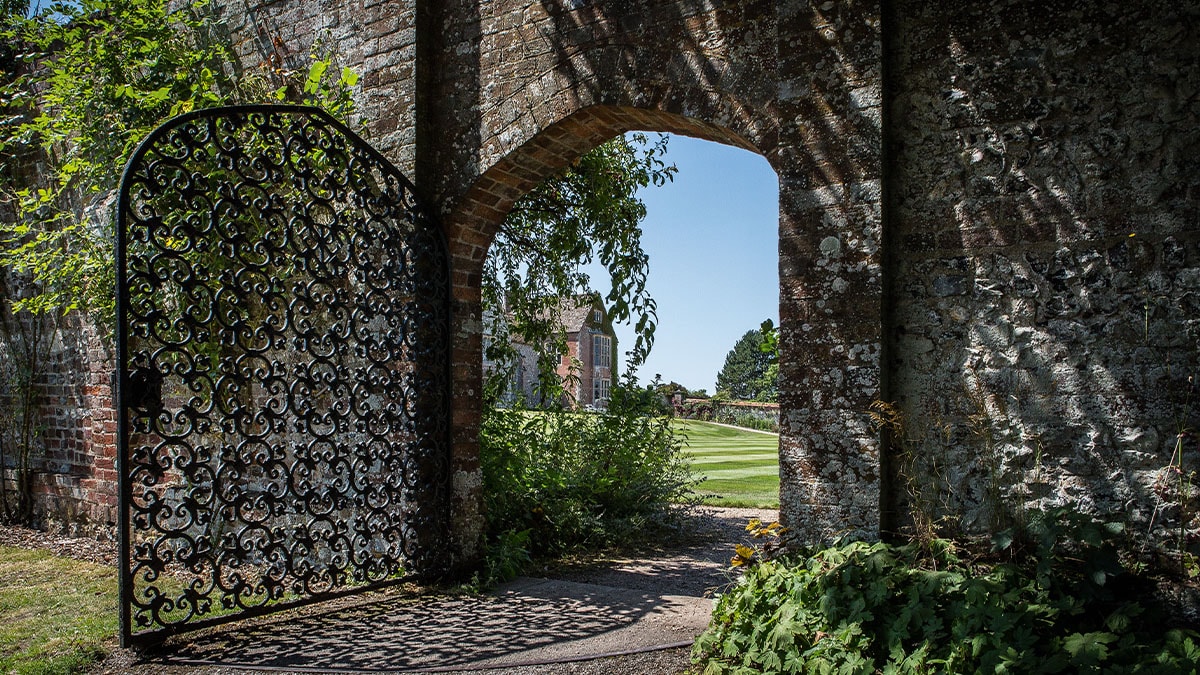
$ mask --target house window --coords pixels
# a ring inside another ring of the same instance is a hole
[[[602,335],[593,335],[593,343],[592,358],[594,367],[601,368],[611,368],[611,337]]]
[[[610,380],[596,378],[593,382],[593,402],[598,405],[607,402],[610,396]]]
[[[603,324],[603,312],[598,309],[594,309],[594,322],[598,324]]]

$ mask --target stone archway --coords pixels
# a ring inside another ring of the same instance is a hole
[[[781,450],[781,518],[810,541],[849,531],[877,536],[880,522],[880,441],[865,412],[880,395],[882,338],[881,187],[882,146],[879,11],[876,4],[838,3],[823,9],[799,3],[728,2],[717,8],[680,2],[462,3],[448,8],[438,17],[442,47],[436,58],[445,97],[430,99],[427,119],[439,121],[425,136],[438,154],[417,158],[418,176],[436,187],[450,244],[457,346],[452,357],[455,395],[453,454],[456,547],[469,559],[479,536],[478,391],[481,378],[479,273],[498,224],[515,199],[602,141],[631,129],[668,131],[734,145],[764,154],[780,178]]]
[[[460,509],[455,530],[469,538],[479,536],[471,524],[481,525],[483,519],[476,513],[481,482],[478,476],[478,430],[481,400],[478,394],[482,378],[481,357],[482,342],[478,327],[481,319],[480,279],[485,258],[500,224],[515,201],[543,181],[601,143],[630,130],[652,130],[686,135],[731,145],[757,152],[752,144],[732,131],[679,116],[646,109],[594,106],[582,110],[553,125],[485,172],[445,220],[451,252],[456,334],[459,339],[453,357],[454,391],[467,393],[455,399],[454,494]]]
[[[871,402],[883,396],[882,261],[883,92],[881,6],[877,0],[819,3],[746,0],[415,0],[360,4],[254,0],[241,6],[219,3],[242,63],[297,61],[318,38],[336,47],[340,63],[363,73],[359,110],[369,139],[415,183],[420,194],[438,207],[451,249],[453,323],[452,518],[450,547],[465,564],[475,557],[481,531],[478,456],[480,358],[479,271],[499,220],[517,197],[591,147],[630,128],[669,131],[747,148],[765,156],[780,178],[779,223],[782,374],[781,509],[786,524],[815,540],[843,531],[877,534],[880,516],[880,443],[865,414]]]
[[[810,540],[853,529],[872,535],[878,533],[878,439],[866,423],[863,413],[878,395],[879,322],[877,293],[847,301],[854,273],[878,276],[877,221],[855,222],[844,202],[878,195],[878,190],[860,186],[855,194],[839,194],[837,189],[780,192],[780,301],[784,348],[782,362],[781,517]],[[760,147],[731,130],[672,113],[636,108],[594,106],[582,109],[546,129],[486,171],[447,216],[457,310],[454,327],[461,341],[454,355],[455,391],[466,395],[456,397],[454,453],[457,533],[477,537],[470,524],[481,522],[476,510],[479,498],[477,429],[480,411],[477,392],[481,378],[479,279],[487,248],[507,210],[520,196],[591,148],[616,135],[634,129],[672,132],[764,152]],[[834,291],[827,297],[811,291],[825,285]],[[817,226],[828,229],[810,234]]]
[[[458,486],[457,545],[470,555],[479,534],[471,519],[479,475],[472,459],[476,435],[477,281],[470,276],[490,240],[486,223],[509,199],[492,188],[532,184],[583,147],[632,124],[611,116],[668,114],[713,133],[726,129],[765,155],[780,176],[780,253],[785,364],[784,515],[791,525],[816,537],[847,529],[873,533],[879,524],[881,474],[902,486],[905,466],[885,467],[863,411],[876,397],[893,403],[909,422],[915,456],[936,457],[954,479],[942,509],[972,530],[986,530],[996,514],[1049,504],[1078,503],[1129,513],[1133,523],[1161,522],[1155,484],[1175,452],[1182,412],[1197,427],[1192,382],[1200,357],[1194,326],[1181,331],[1179,318],[1198,315],[1198,249],[1194,93],[1199,42],[1188,3],[1095,1],[1065,8],[1011,0],[988,3],[761,0],[327,0],[220,0],[210,6],[241,67],[303,68],[316,42],[362,76],[358,111],[368,137],[445,217],[455,244],[458,350],[454,459]],[[113,517],[115,419],[105,358],[89,328],[87,349],[63,357],[89,371],[86,392],[63,399],[82,413],[52,427],[66,459],[48,464],[42,508],[89,514],[101,523]],[[897,489],[881,500],[899,526],[916,505]]]

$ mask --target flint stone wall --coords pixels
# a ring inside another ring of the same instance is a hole
[[[908,421],[892,468],[919,478],[917,499],[906,496],[901,475],[886,504],[900,519],[914,506],[947,516],[972,532],[1018,522],[1028,507],[1075,504],[1088,511],[1128,518],[1141,533],[1155,519],[1158,533],[1177,527],[1180,516],[1167,482],[1172,462],[1192,472],[1200,460],[1195,437],[1177,436],[1197,427],[1195,382],[1200,364],[1200,126],[1200,11],[1195,3],[1159,2],[939,3],[901,2],[890,16],[888,134],[891,146],[886,265],[891,282],[888,323],[890,394]]]

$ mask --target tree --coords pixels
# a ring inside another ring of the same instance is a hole
[[[772,367],[770,354],[762,350],[764,335],[760,329],[752,329],[742,336],[727,355],[723,366],[717,377],[717,390],[735,399],[771,401],[777,398],[778,369]]]
[[[235,67],[231,49],[222,39],[224,31],[205,2],[175,3],[165,0],[82,0],[54,4],[30,18],[18,12],[0,16],[0,43],[20,46],[0,87],[0,203],[12,213],[0,226],[0,265],[31,280],[33,291],[16,301],[13,309],[38,315],[82,309],[110,329],[114,310],[113,232],[115,201],[110,198],[120,177],[120,171],[137,144],[168,117],[195,109],[272,99],[315,104],[344,119],[354,108],[348,91],[358,77],[348,70],[330,71],[331,56],[313,53],[308,69],[291,70],[278,63],[250,72]]]
[[[544,400],[559,400],[561,387],[555,368],[566,348],[557,312],[561,298],[592,295],[592,282],[583,267],[598,260],[607,270],[612,289],[604,298],[612,322],[634,321],[637,337],[628,357],[626,371],[634,371],[652,347],[657,308],[646,288],[650,262],[641,245],[641,223],[647,212],[636,192],[642,187],[662,185],[672,179],[677,167],[663,162],[668,140],[662,134],[653,141],[644,134],[632,134],[612,139],[583,156],[562,173],[545,181],[517,202],[502,223],[485,265],[482,283],[485,314],[491,320],[485,331],[494,338],[489,342],[489,359],[502,364],[489,383],[489,392],[504,391],[507,373],[503,364],[512,362],[510,332],[538,351]]]
[[[28,12],[29,8],[29,4],[28,0],[0,0],[0,17],[12,15],[17,15],[22,16]]]
[[[692,394],[686,387],[674,381],[669,382],[656,385],[656,391],[666,399],[670,400],[677,394],[684,398],[689,398]],[[656,374],[654,382],[658,383],[661,382],[661,375]]]
[[[779,329],[775,327],[771,319],[766,319],[760,326],[760,332],[762,336],[762,341],[759,346],[759,350],[768,357],[768,366],[763,378],[763,386],[768,391],[762,400],[773,401],[778,400],[779,360],[780,351],[779,344]]]

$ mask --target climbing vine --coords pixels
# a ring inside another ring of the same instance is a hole
[[[59,321],[76,310],[86,313],[106,337],[112,333],[115,311],[114,217],[116,188],[125,162],[140,141],[170,116],[206,107],[273,100],[316,104],[344,119],[354,110],[350,93],[358,78],[351,70],[333,68],[334,55],[317,41],[306,67],[291,69],[272,59],[258,69],[241,69],[228,43],[225,29],[205,1],[169,4],[166,0],[80,0],[52,4],[29,17],[21,6],[5,5],[0,17],[0,203],[1,328],[0,367],[0,469],[7,469],[11,482],[1,481],[4,520],[29,522],[32,517],[30,472],[45,452],[38,422],[50,350]]]
[[[53,4],[33,17],[7,15],[0,33],[6,43],[17,46],[0,91],[0,182],[0,200],[12,215],[0,227],[0,264],[33,280],[35,291],[14,301],[14,310],[40,314],[84,309],[104,326],[111,327],[113,315],[112,210],[120,168],[139,142],[167,118],[190,110],[234,103],[288,98],[318,104],[343,117],[353,110],[349,92],[358,76],[344,69],[340,76],[329,68],[333,59],[316,48],[308,71],[287,70],[275,62],[249,73],[237,67],[222,25],[208,9],[208,2],[170,3],[163,0],[86,0]]]

